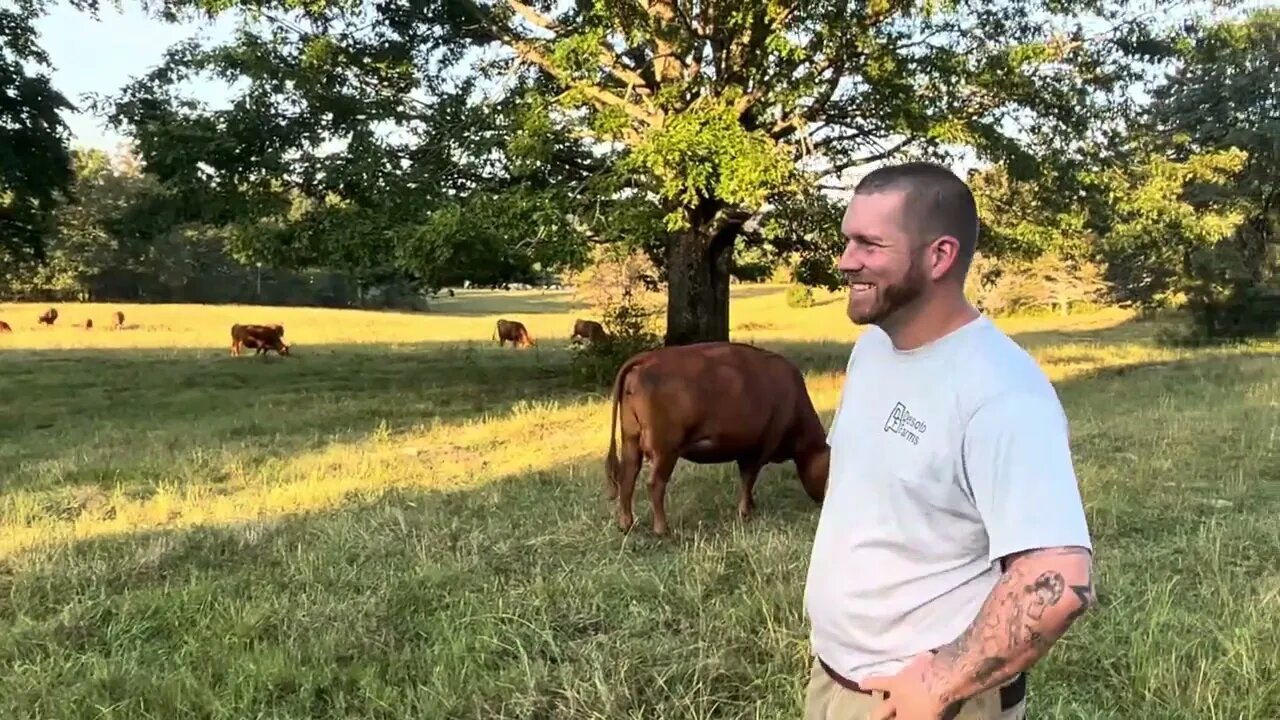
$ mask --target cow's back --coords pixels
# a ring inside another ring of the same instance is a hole
[[[701,438],[716,438],[720,445],[754,447],[762,436],[780,434],[784,444],[796,430],[795,423],[807,421],[802,408],[810,404],[800,371],[782,356],[743,343],[702,343],[657,349],[641,361],[627,379],[626,388],[635,402],[645,405],[641,411],[652,425],[667,428],[681,427],[685,443]]]

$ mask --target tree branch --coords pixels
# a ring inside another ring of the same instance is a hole
[[[659,114],[653,113],[610,92],[587,82],[576,81],[570,78],[566,72],[556,67],[531,39],[522,36],[508,28],[495,23],[492,17],[472,0],[461,0],[473,16],[486,25],[496,38],[511,47],[520,58],[537,66],[571,90],[579,92],[599,106],[612,106],[621,108],[627,115],[650,126],[659,126],[663,118]]]
[[[517,0],[507,0],[508,5],[530,23],[554,33],[558,33],[561,29],[560,23],[540,13],[531,7]]]
[[[497,39],[511,47],[520,58],[537,66],[571,90],[579,92],[598,106],[612,106],[620,108],[629,116],[650,126],[660,126],[663,118],[660,113],[652,112],[592,83],[572,80],[568,74],[554,65],[543,51],[538,48],[533,40],[518,34],[510,28],[500,25],[473,0],[461,0],[465,6],[474,17],[487,26]],[[619,65],[616,58],[607,49],[601,48],[601,57],[606,69],[634,89],[646,86],[639,75]],[[518,0],[507,0],[519,13]],[[555,22],[545,18],[541,18],[549,22]],[[529,12],[536,14],[530,7]]]
[[[851,159],[835,165],[822,174],[823,176],[838,175],[851,168],[885,159],[895,154],[919,139],[914,137],[909,137],[886,149],[882,148],[879,152]]]

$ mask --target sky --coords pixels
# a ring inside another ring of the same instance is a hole
[[[49,56],[53,69],[51,73],[53,85],[73,103],[79,105],[83,93],[114,94],[132,79],[142,75],[161,62],[163,53],[175,43],[194,37],[217,40],[230,38],[236,21],[228,17],[212,22],[169,24],[148,17],[134,0],[124,0],[122,13],[104,1],[97,20],[87,13],[74,9],[64,0],[60,0],[37,24],[41,45]],[[87,112],[63,114],[73,136],[73,145],[95,147],[113,151],[125,138],[103,127],[102,121]],[[215,84],[192,85],[200,97],[214,102],[225,96]]]

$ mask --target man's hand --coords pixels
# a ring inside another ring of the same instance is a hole
[[[948,720],[958,714],[959,703],[953,703],[951,708],[937,694],[932,666],[934,654],[927,652],[916,656],[896,674],[891,676],[874,676],[858,682],[863,689],[885,691],[889,696],[871,712],[868,720]]]

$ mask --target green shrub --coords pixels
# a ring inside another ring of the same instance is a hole
[[[1252,338],[1271,338],[1280,332],[1280,292],[1261,286],[1241,282],[1232,285],[1224,291],[1214,293],[1203,290],[1189,294],[1186,305],[1190,318],[1188,326],[1160,332],[1159,341],[1175,346],[1195,346],[1243,341]]]
[[[624,293],[621,299],[602,308],[599,321],[607,334],[606,338],[574,346],[571,366],[573,378],[580,383],[599,386],[611,386],[617,371],[626,360],[640,352],[662,346],[662,340],[656,330],[660,310],[645,304],[630,293]]]
[[[805,308],[812,307],[815,303],[814,295],[812,289],[807,286],[798,283],[790,286],[786,293],[786,303],[789,307],[796,308]]]

